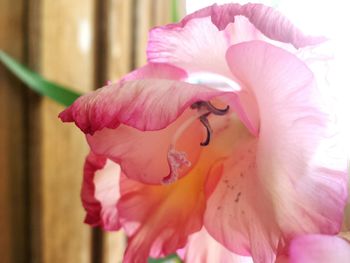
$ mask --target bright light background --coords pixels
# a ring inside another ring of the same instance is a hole
[[[260,1],[258,0],[253,1],[231,0],[186,0],[186,9],[187,13],[191,13],[199,9],[214,3],[220,4],[233,2],[243,4],[250,2],[257,3],[262,3],[266,5],[271,6],[278,10],[291,20],[293,23],[307,35],[321,35],[331,39],[332,43],[330,53],[334,56],[333,71],[336,76],[333,84],[331,94],[336,98],[338,115],[342,128],[342,132],[344,136],[344,146],[349,157],[350,149],[350,57],[350,12],[349,14],[350,1],[346,0],[271,0]]]

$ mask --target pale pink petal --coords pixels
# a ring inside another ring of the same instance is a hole
[[[327,39],[323,37],[314,37],[305,35],[297,28],[285,17],[280,13],[274,9],[270,7],[265,6],[261,4],[252,4],[250,3],[242,6],[242,15],[246,16],[250,21],[253,24],[264,34],[271,39],[287,43],[291,43],[294,47],[299,48],[324,42]]]
[[[249,90],[256,101],[260,121],[256,163],[257,168],[255,180],[260,184],[264,198],[259,197],[260,202],[267,205],[266,211],[259,211],[265,215],[270,215],[271,224],[275,224],[277,234],[281,230],[281,237],[287,241],[298,235],[305,233],[320,233],[333,234],[338,232],[342,220],[344,204],[347,197],[347,189],[346,162],[337,159],[333,153],[333,147],[329,147],[326,152],[329,153],[327,165],[319,161],[316,154],[322,142],[337,134],[329,134],[328,129],[331,124],[327,116],[323,111],[319,99],[319,92],[315,86],[313,74],[302,61],[293,55],[281,49],[260,41],[254,41],[235,45],[227,51],[227,60],[233,74],[239,79],[243,90]],[[254,224],[259,228],[264,225]],[[338,165],[328,165],[333,162]]]
[[[268,197],[264,191],[263,187],[257,177],[255,157],[256,151],[256,139],[248,136],[243,137],[241,136],[234,146],[234,151],[229,159],[223,162],[223,166],[222,177],[207,202],[207,206],[204,224],[210,234],[230,251],[241,255],[252,256],[255,263],[261,263],[274,262],[278,244],[279,236],[279,230],[276,226],[272,207]],[[240,134],[239,126],[232,132]]]
[[[81,194],[83,205],[87,213],[84,222],[92,226],[99,226],[106,230],[118,230],[120,227],[117,210],[117,202],[120,196],[119,189],[120,167],[115,163],[101,156],[99,156],[91,152],[86,159],[84,170],[84,176]]]
[[[190,21],[183,27],[174,28],[164,27],[158,27],[151,30],[149,34],[149,38],[147,50],[148,61],[153,62],[169,63],[184,69],[189,73],[200,72],[207,72],[214,73],[229,77],[232,76],[228,68],[225,59],[225,52],[232,42],[229,30],[223,31],[219,31],[212,23],[209,17],[200,19],[194,19]]]
[[[87,139],[92,150],[96,153],[104,156],[120,164],[123,172],[128,177],[145,183],[158,184],[162,182],[164,178],[173,172],[178,173],[178,177],[180,177],[188,172],[197,161],[201,148],[200,143],[203,139],[204,135],[204,129],[197,118],[199,117],[194,110],[187,110],[184,114],[166,128],[158,131],[149,131],[143,132],[131,127],[125,125],[121,125],[116,129],[104,129],[95,133],[93,136],[88,135]],[[179,154],[184,153],[189,163],[185,163],[172,170],[172,164],[176,164],[175,160],[169,159],[171,151]]]
[[[160,64],[158,63],[148,63],[148,64],[133,71],[124,76],[121,81],[123,82],[133,80],[139,80],[147,78],[152,79],[161,79],[178,80],[185,79],[187,76],[186,72],[183,69],[172,66],[165,63]]]
[[[128,245],[123,262],[147,262],[147,257],[163,257],[172,253],[186,244],[188,235],[197,231],[202,227],[202,220],[205,207],[205,197],[202,189],[204,182],[205,175],[202,174],[198,173],[192,173],[170,185],[164,186],[155,186],[147,185],[125,178],[121,182],[121,188],[122,196],[118,204],[118,210],[120,214],[120,220],[128,236]]]
[[[205,228],[202,228],[202,230],[191,235],[184,249],[178,250],[178,255],[180,255],[185,262],[194,263],[249,263],[253,263],[252,258],[238,255],[233,253],[224,247],[218,242],[209,235]]]
[[[151,130],[157,130],[165,128],[171,123],[187,108],[196,101],[206,101],[216,96],[225,94],[225,92],[204,86],[189,84],[184,82],[162,78],[165,77],[181,75],[181,70],[172,66],[161,64],[154,65],[150,64],[139,70],[141,72],[133,72],[131,77],[127,77],[118,83],[103,88],[78,98],[73,104],[58,116],[65,122],[74,122],[84,133],[91,134],[104,128],[116,128],[122,123],[144,131]],[[140,80],[128,80],[131,78],[142,76],[145,78]]]
[[[183,27],[193,19],[205,17],[211,17],[212,22],[221,30],[225,29],[227,25],[235,21],[235,17],[241,15],[247,17],[252,24],[265,35],[270,38],[270,39],[292,44],[295,48],[300,48],[305,46],[318,44],[327,40],[323,37],[316,37],[306,36],[285,17],[277,11],[270,7],[259,4],[253,4],[249,3],[244,5],[235,4],[213,5],[202,9],[185,17],[180,23],[169,25],[169,28]]]
[[[339,263],[346,263],[350,262],[350,244],[342,238],[336,236],[314,235],[304,235],[306,236],[301,236],[294,239],[291,244],[290,247],[289,263],[332,263],[330,262]]]

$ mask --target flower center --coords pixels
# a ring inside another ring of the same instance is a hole
[[[191,162],[188,158],[186,151],[180,151],[176,149],[176,143],[180,138],[184,132],[189,132],[190,126],[198,119],[206,129],[206,139],[199,144],[202,146],[208,146],[212,138],[213,130],[209,122],[208,117],[210,114],[215,115],[222,116],[226,115],[229,111],[230,107],[227,105],[225,109],[220,109],[214,106],[211,102],[207,101],[199,101],[192,104],[190,108],[195,109],[199,112],[186,120],[177,130],[174,135],[169,146],[168,153],[167,157],[170,170],[169,175],[163,178],[162,183],[167,184],[172,183],[178,179],[181,168],[182,169],[188,168],[192,166]]]

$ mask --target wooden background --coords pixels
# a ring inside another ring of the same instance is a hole
[[[99,263],[120,262],[126,240],[121,233],[103,233],[97,229],[93,229],[83,224],[84,212],[79,198],[82,176],[83,161],[88,149],[82,133],[72,125],[64,125],[56,117],[63,107],[46,98],[42,98],[27,89],[0,64],[0,263],[28,262],[33,263]],[[115,80],[132,69],[145,63],[145,47],[148,29],[152,26],[171,22],[171,0],[0,0],[0,48],[49,79],[83,92],[102,86],[106,80]],[[180,12],[184,10],[184,0],[179,0]]]

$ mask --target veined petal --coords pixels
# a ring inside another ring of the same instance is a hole
[[[194,263],[214,263],[212,262],[221,263],[253,263],[252,258],[248,257],[237,255],[233,253],[224,247],[218,242],[212,238],[205,228],[202,228],[200,231],[195,233],[190,236],[185,248],[178,250],[178,254],[187,262]]]
[[[225,92],[204,86],[191,84],[171,79],[165,79],[164,77],[174,76],[174,78],[180,76],[183,71],[177,68],[168,65],[160,64],[155,65],[151,64],[132,73],[121,81],[115,84],[110,85],[78,98],[73,104],[58,116],[65,122],[70,122],[74,121],[83,132],[91,135],[104,128],[117,128],[121,123],[138,129],[143,131],[163,129],[171,123],[187,108],[193,103],[201,100],[206,101]],[[129,80],[135,78],[144,77],[144,79],[138,80]]]
[[[117,202],[119,198],[119,180],[121,171],[119,165],[101,156],[99,156],[91,152],[87,157],[84,168],[84,177],[81,195],[83,205],[87,213],[84,222],[92,226],[99,226],[106,230],[118,230],[120,227],[117,210]]]
[[[210,235],[232,252],[246,256],[252,256],[255,263],[263,263],[274,262],[279,239],[279,230],[276,226],[272,208],[268,197],[264,191],[256,172],[257,168],[256,163],[256,149],[257,139],[247,135],[244,137],[244,132],[240,131],[239,125],[235,125],[236,127],[232,133],[237,134],[241,134],[234,147],[234,151],[231,155],[231,157],[223,162],[222,176],[215,189],[207,201],[207,206],[204,224]]]
[[[292,242],[290,246],[289,254],[289,263],[328,263],[333,262],[342,263],[346,263],[350,262],[350,244],[342,238],[336,236],[316,235],[306,235],[295,238]]]
[[[225,52],[232,42],[229,30],[219,31],[212,23],[209,17],[206,18],[194,19],[188,22],[183,28],[179,27],[173,28],[165,26],[152,29],[149,34],[149,39],[147,49],[148,62],[168,63],[184,69],[189,73],[200,72],[207,72],[219,74],[228,77],[232,77],[225,60]]]
[[[163,186],[155,186],[147,185],[125,178],[121,182],[121,188],[122,196],[118,204],[118,209],[122,225],[129,237],[127,250],[126,250],[123,262],[127,263],[140,262],[147,262],[147,257],[162,257],[174,252],[181,247],[185,246],[187,240],[187,236],[199,230],[202,226],[202,220],[205,207],[205,198],[203,190],[203,185],[206,177],[200,169],[193,169],[189,175],[169,185]]]
[[[249,3],[244,5],[235,4],[213,5],[202,9],[185,17],[180,23],[169,25],[170,28],[183,27],[190,21],[193,19],[205,17],[211,17],[212,22],[221,30],[224,30],[228,24],[235,21],[235,17],[241,15],[247,17],[252,24],[265,35],[270,38],[270,39],[292,44],[295,48],[300,48],[305,46],[318,44],[327,40],[323,37],[316,37],[306,36],[285,17],[277,11],[270,7],[259,4],[253,4]]]
[[[243,89],[249,90],[253,95],[257,105],[260,122],[259,137],[256,156],[256,177],[270,206],[269,212],[274,219],[283,239],[287,241],[298,235],[306,233],[318,233],[333,234],[338,233],[342,219],[344,206],[347,196],[347,179],[345,158],[333,155],[334,145],[330,145],[326,151],[328,155],[327,165],[319,160],[316,154],[323,142],[328,140],[335,141],[336,134],[329,134],[328,128],[332,125],[322,109],[322,105],[319,100],[320,96],[314,82],[313,74],[301,60],[284,50],[260,41],[254,41],[235,45],[227,51],[227,60],[232,72],[240,81]]]

